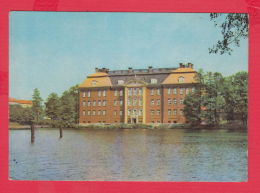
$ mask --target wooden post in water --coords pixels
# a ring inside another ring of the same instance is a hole
[[[60,138],[64,137],[63,136],[63,131],[62,127],[59,128]]]
[[[34,143],[35,139],[35,128],[34,124],[31,124],[31,143]]]

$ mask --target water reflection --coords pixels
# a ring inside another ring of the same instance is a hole
[[[9,167],[10,178],[22,180],[87,180],[132,181],[247,181],[247,133],[243,131],[211,130],[200,130],[194,131],[181,129],[179,130],[167,130],[127,129],[121,130],[117,129],[113,130],[64,130],[64,138],[60,140],[57,130],[42,129],[36,131],[36,141],[34,145],[30,144],[30,132],[25,130],[10,130],[10,169]]]

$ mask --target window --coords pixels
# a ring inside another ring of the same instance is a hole
[[[177,94],[177,88],[174,88],[173,90],[173,94]]]
[[[137,115],[137,110],[135,108],[133,111],[133,115]]]
[[[154,95],[154,89],[151,89],[151,95]]]
[[[118,80],[118,85],[120,85],[124,84],[124,80]]]
[[[168,105],[171,105],[172,104],[172,100],[170,99],[168,99]]]
[[[180,95],[184,94],[183,93],[183,88],[180,88]]]
[[[117,114],[117,111],[114,111],[114,116],[118,115]]]
[[[179,84],[180,83],[183,83],[184,81],[184,77],[182,76],[181,75],[178,79]]]
[[[93,110],[92,113],[93,117],[94,116],[96,115],[96,111]]]
[[[160,99],[157,100],[157,105],[160,105]]]
[[[190,94],[189,93],[189,88],[186,88],[186,95]]]
[[[183,104],[184,100],[182,99],[180,99],[180,104]]]
[[[133,95],[136,96],[137,94],[137,88],[134,88],[133,91]]]
[[[157,95],[160,95],[160,89],[158,87],[157,91]]]
[[[176,105],[177,103],[177,99],[173,99],[173,104]]]
[[[88,106],[91,106],[91,101],[88,101]]]
[[[123,100],[121,98],[120,100],[120,106],[124,105],[123,104]]]
[[[128,88],[128,95],[131,96],[132,94],[132,89],[130,88]]]
[[[154,105],[154,99],[151,100],[151,105]]]
[[[157,115],[160,115],[160,110],[157,110]]]
[[[157,79],[153,79],[152,77],[151,82],[151,84],[157,84]]]
[[[106,90],[103,90],[103,96],[106,96]]]
[[[179,111],[180,115],[183,115],[183,109],[179,109],[181,110]]]
[[[177,115],[177,109],[174,109],[173,112],[174,115]]]
[[[124,115],[123,114],[123,111],[121,109],[120,111],[120,116]]]
[[[131,100],[132,99],[128,98],[128,106],[131,106]]]
[[[103,115],[106,115],[106,111],[104,109],[103,111]]]
[[[86,112],[87,111],[83,110],[83,116],[86,116]]]
[[[142,88],[139,88],[139,94],[141,97],[143,90],[142,92]]]
[[[123,96],[123,90],[120,90],[120,96]]]
[[[94,86],[96,85],[97,81],[96,80],[92,80],[91,85]]]
[[[93,106],[96,106],[96,100],[93,101]]]
[[[89,90],[88,92],[88,97],[92,96],[91,95],[91,92]]]
[[[137,104],[137,99],[135,97],[133,100],[133,106],[136,106]]]
[[[86,97],[86,92],[84,90],[83,95],[83,97]]]
[[[128,115],[131,115],[131,109],[128,109]]]
[[[100,98],[101,94],[101,90],[98,90],[98,95]]]
[[[117,96],[118,95],[118,91],[116,90],[114,90],[114,96]]]
[[[101,115],[101,110],[99,110],[98,113],[98,115]]]
[[[98,100],[98,106],[101,106],[101,100]]]
[[[151,110],[151,115],[154,115],[154,110]]]
[[[106,106],[106,100],[103,100],[103,106]]]
[[[141,116],[143,112],[142,109],[139,109],[139,115]]]
[[[83,107],[87,106],[86,105],[86,101],[83,101]]]
[[[143,105],[143,101],[141,97],[139,101],[139,106],[142,106]]]
[[[91,111],[88,111],[88,115],[91,115]]]
[[[169,87],[167,92],[169,96],[171,93],[171,88],[170,89]]]
[[[114,106],[117,106],[117,100],[114,100]]]
[[[171,109],[168,109],[168,114],[170,117],[171,113]]]

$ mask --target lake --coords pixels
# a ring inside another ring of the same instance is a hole
[[[247,131],[221,130],[196,130],[174,129],[95,129],[78,130],[68,129],[63,131],[63,138],[59,140],[59,131],[55,129],[37,129],[35,135],[35,144],[30,144],[30,130],[9,130],[9,177],[14,180],[56,180],[111,181],[226,181],[230,182],[243,181],[247,181]]]

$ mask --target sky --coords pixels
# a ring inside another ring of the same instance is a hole
[[[201,69],[205,71],[213,71],[219,72],[226,76],[233,74],[239,71],[247,71],[248,67],[248,39],[242,40],[240,47],[234,47],[234,52],[230,55],[209,54],[208,49],[221,38],[220,29],[214,26],[214,22],[210,21],[209,13],[129,13],[83,12],[20,12],[15,11],[10,13],[10,17],[9,78],[9,96],[14,98],[31,100],[33,89],[37,88],[40,90],[42,98],[46,99],[50,93],[55,92],[61,95],[64,91],[70,87],[83,82],[87,75],[94,73],[96,67],[102,68],[103,67],[113,70],[127,69],[128,67],[139,68],[146,68],[149,66],[158,67],[178,67],[179,63],[185,63],[189,62],[193,63],[196,70]]]

